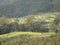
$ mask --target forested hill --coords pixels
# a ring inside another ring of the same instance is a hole
[[[60,0],[0,0],[0,16],[4,15],[10,17],[19,17],[27,15],[29,15],[33,14],[34,15],[35,14],[49,12],[59,12],[60,11],[59,7],[60,9]]]

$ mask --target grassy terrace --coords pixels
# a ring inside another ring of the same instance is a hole
[[[42,37],[54,35],[56,34],[53,32],[48,33],[44,33],[32,32],[10,32],[12,33],[0,35],[0,39],[3,38],[8,38],[17,36],[22,35],[29,35],[37,37],[37,36]]]
[[[46,39],[48,39],[51,36],[56,34],[54,32],[49,32],[49,33],[38,33],[38,32],[12,32],[8,34],[3,34],[3,35],[0,35],[0,43],[1,45],[43,45],[45,43]],[[47,38],[45,39],[45,38]]]

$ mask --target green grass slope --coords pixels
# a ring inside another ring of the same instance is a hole
[[[52,39],[50,37],[56,34],[53,32],[47,33],[43,33],[31,32],[12,32],[12,33],[1,35],[0,36],[0,45],[46,45],[44,44],[48,45],[55,45],[55,42],[53,42],[54,40],[54,38],[52,42]],[[52,43],[53,43],[54,44],[52,44]]]

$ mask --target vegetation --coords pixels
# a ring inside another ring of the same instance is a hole
[[[60,45],[59,41],[60,43],[60,35],[59,37],[60,33],[60,19],[59,21],[60,17],[60,13],[44,13],[46,14],[37,15],[33,16],[35,15],[26,16],[21,18],[10,18],[3,16],[4,17],[0,17],[0,45]]]
[[[60,0],[0,0],[0,45],[60,45]]]
[[[60,30],[60,19],[59,21],[60,17],[59,15],[60,15],[60,14],[51,13],[49,14],[42,15],[41,13],[41,15],[37,15],[33,16],[34,15],[28,16],[26,16],[22,18],[13,18],[1,17],[0,22],[0,34],[3,34],[16,31],[22,31],[25,32],[23,31],[27,32],[25,31],[30,32],[47,32],[51,31],[52,32],[56,32],[56,33],[60,31],[59,28]]]
[[[52,32],[52,33],[38,33],[38,32],[13,32],[8,34],[0,35],[0,43],[1,45],[44,45],[44,43],[48,45],[49,43],[53,43],[49,41],[52,41],[52,39],[50,40],[50,38],[49,37],[51,37],[51,35],[54,36],[56,34]],[[46,43],[45,42],[46,42]],[[49,43],[48,43],[49,42]],[[54,43],[53,44],[54,44]]]

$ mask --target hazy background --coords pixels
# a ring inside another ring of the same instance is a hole
[[[28,15],[32,15],[33,14],[34,15],[40,13],[54,12],[59,12],[60,11],[59,7],[60,9],[60,2],[59,4],[60,0],[0,0],[0,16],[4,16],[3,15],[10,17],[19,17]]]

